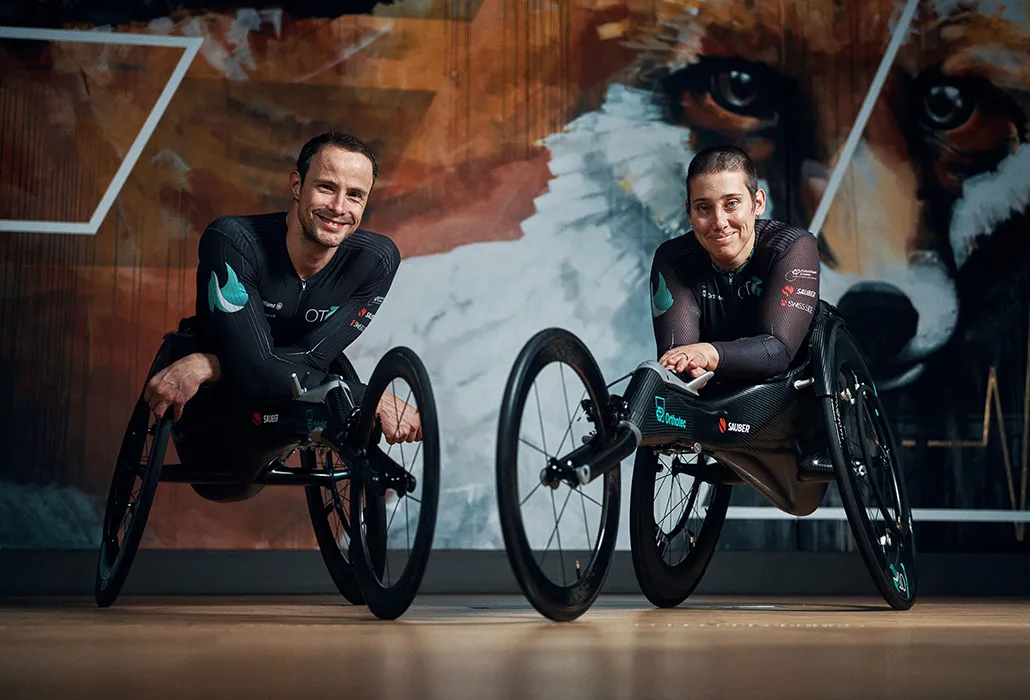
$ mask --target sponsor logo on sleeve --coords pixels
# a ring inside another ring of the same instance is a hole
[[[674,302],[672,295],[662,274],[658,272],[658,281],[657,288],[654,292],[651,299],[651,304],[652,316],[656,318],[662,315],[671,308]]]
[[[795,282],[798,280],[815,280],[818,278],[818,274],[816,270],[801,269],[799,268],[788,271],[785,275],[785,280],[788,282]]]
[[[226,262],[227,280],[224,286],[220,286],[216,273],[212,271],[208,286],[208,303],[210,312],[217,310],[229,314],[237,312],[244,308],[248,300],[248,296],[246,290],[232,267]]]

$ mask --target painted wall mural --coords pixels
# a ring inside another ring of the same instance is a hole
[[[94,234],[0,231],[0,419],[7,449],[0,466],[0,547],[94,548],[114,457],[133,401],[163,333],[192,312],[198,236],[216,216],[282,210],[288,205],[287,177],[304,140],[330,127],[353,132],[372,144],[382,171],[364,225],[395,239],[404,260],[387,302],[350,354],[364,376],[391,345],[406,344],[422,355],[433,378],[441,419],[444,461],[437,548],[501,548],[493,474],[497,414],[506,377],[522,344],[542,327],[564,326],[584,339],[611,380],[654,355],[647,291],[651,256],[659,243],[686,230],[684,173],[694,151],[725,141],[748,149],[770,196],[769,216],[807,227],[821,216],[822,296],[840,307],[871,360],[901,447],[923,550],[1027,550],[1025,531],[1000,511],[1026,511],[1030,382],[1030,123],[1030,4],[1017,2],[923,0],[908,28],[898,29],[905,3],[816,0],[802,4],[768,0],[408,0],[294,7],[230,2],[145,3],[112,9],[99,2],[21,2],[0,11],[3,26],[202,40]],[[0,37],[0,220],[88,222],[168,87],[185,52],[183,47]],[[201,500],[187,485],[161,485],[143,546],[179,548],[287,548],[316,546],[299,489],[267,489],[250,501],[224,505]],[[851,547],[843,521],[730,520],[720,541],[723,548],[836,549]],[[847,139],[872,89],[868,120],[850,149]],[[818,210],[835,170],[842,175],[828,209]],[[732,505],[766,505],[739,488]],[[885,70],[877,72],[894,35],[900,46]],[[983,523],[949,510],[978,511]],[[619,546],[629,547],[626,517]]]

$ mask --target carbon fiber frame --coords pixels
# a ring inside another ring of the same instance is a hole
[[[795,515],[807,515],[817,508],[832,473],[817,479],[803,473],[799,464],[825,444],[825,425],[818,401],[830,391],[832,373],[832,339],[842,324],[832,308],[823,304],[808,342],[803,345],[798,358],[787,373],[761,383],[710,383],[695,396],[684,383],[655,362],[646,362],[637,367],[625,392],[624,419],[638,429],[641,437],[639,446],[663,450],[703,453],[711,456],[764,496],[774,506]]]

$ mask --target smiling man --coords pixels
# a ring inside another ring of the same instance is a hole
[[[197,349],[154,376],[144,394],[156,417],[171,409],[179,422],[174,433],[181,458],[190,462],[230,461],[245,470],[259,470],[272,451],[306,435],[310,427],[309,406],[291,401],[291,375],[296,374],[306,388],[317,386],[340,372],[343,350],[355,341],[375,316],[392,283],[401,259],[397,247],[388,237],[359,228],[379,169],[372,151],[354,136],[332,132],[317,136],[304,145],[288,181],[293,200],[288,211],[262,215],[221,217],[208,225],[199,243],[196,315],[184,322],[187,332],[197,340]],[[417,412],[381,411],[384,435],[389,442],[412,441],[421,438]],[[347,381],[352,404],[358,403],[362,385]],[[392,417],[406,415],[399,423]]]
[[[700,152],[691,160],[687,175],[687,213],[693,231],[662,243],[655,253],[651,272],[652,316],[660,363],[673,371],[697,377],[710,370],[725,378],[764,379],[786,371],[808,334],[819,298],[819,261],[816,238],[809,232],[777,221],[758,219],[765,211],[766,193],[757,186],[758,180],[754,164],[745,151],[733,146],[716,146]]]

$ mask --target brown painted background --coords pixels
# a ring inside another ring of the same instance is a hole
[[[119,22],[112,31],[201,35],[207,38],[96,236],[0,233],[0,417],[6,449],[0,468],[10,507],[0,546],[85,546],[91,527],[78,499],[103,497],[128,414],[162,334],[192,312],[197,241],[206,224],[219,215],[277,210],[287,207],[287,177],[304,140],[329,128],[349,129],[373,145],[382,174],[364,223],[396,240],[404,259],[443,253],[475,241],[515,240],[551,178],[548,152],[539,141],[602,104],[610,84],[649,85],[652,69],[709,56],[740,57],[775,68],[791,91],[777,125],[728,111],[709,95],[688,92],[669,102],[670,120],[692,130],[697,147],[716,141],[740,142],[759,162],[777,200],[778,217],[807,226],[821,186],[800,163],[810,161],[831,169],[887,43],[893,3],[852,1],[696,3],[652,0],[470,1],[381,4],[373,15],[294,16],[271,7],[194,10]],[[989,42],[1025,54],[1026,18],[994,16],[974,3],[969,22],[947,29],[927,6],[887,83],[863,142],[881,173],[879,196],[850,171],[824,231],[839,268],[874,280],[884,257],[944,246],[950,213],[966,178],[991,170],[1026,141],[1026,67],[976,51]],[[914,443],[906,456],[915,505],[922,507],[1024,508],[1025,458],[1023,377],[1026,341],[1026,199],[997,227],[1001,244],[954,272],[967,312],[951,343],[936,352],[924,380],[897,393],[893,415],[901,437]],[[181,54],[179,49],[4,40],[0,44],[0,217],[84,222],[88,219]],[[274,489],[246,503],[218,504],[203,501],[186,486],[162,484],[147,532],[147,547],[314,547],[300,490]],[[982,101],[976,114],[957,127],[919,136],[906,102],[915,74],[942,63],[957,75],[978,74],[1009,101]],[[978,438],[989,368],[999,371],[1007,441],[999,441],[995,419],[988,447],[964,450],[925,447],[926,438]],[[944,548],[978,548],[1023,546],[1010,525],[980,527],[941,526],[929,540]],[[733,523],[728,537],[760,546],[804,546],[777,523]],[[89,29],[98,25],[85,2],[64,18],[55,6],[50,27]],[[942,390],[940,377],[952,377],[967,357],[962,380]],[[45,507],[17,509],[29,492]]]

